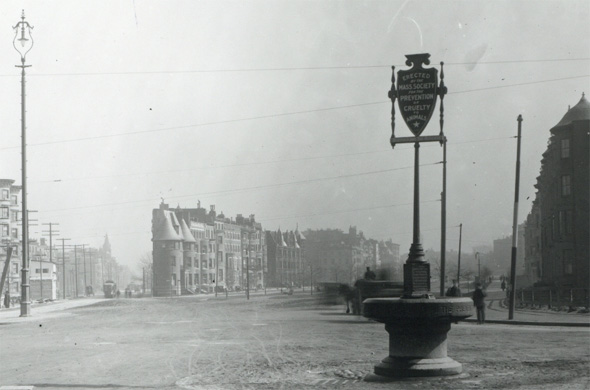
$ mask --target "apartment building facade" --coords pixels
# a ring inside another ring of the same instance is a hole
[[[540,173],[535,186],[537,193],[527,220],[528,234],[533,239],[528,244],[526,252],[529,268],[543,284],[560,287],[588,289],[590,283],[588,278],[590,261],[589,245],[590,229],[589,192],[590,182],[590,149],[589,145],[590,121],[590,104],[583,94],[581,100],[566,112],[562,119],[551,129],[547,149],[542,156]]]

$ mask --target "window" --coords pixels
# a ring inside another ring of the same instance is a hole
[[[7,219],[9,218],[9,208],[7,207],[0,207],[0,218]]]
[[[558,215],[559,219],[559,225],[558,223],[559,231],[559,235],[560,237],[564,235],[565,231],[565,211],[561,210]]]
[[[49,273],[49,269],[47,268],[43,268],[43,273],[46,274],[44,273]]]
[[[12,230],[11,228],[11,237],[14,238],[18,238],[18,230],[17,228],[13,228]]]
[[[17,205],[18,202],[16,201],[18,200],[17,195],[12,195],[12,202],[10,202],[14,205]]]
[[[2,237],[7,237],[9,234],[9,226],[7,225],[2,225]]]
[[[571,235],[573,231],[572,227],[573,225],[573,215],[572,210],[567,210],[565,213],[565,223],[564,221],[565,229],[565,234],[567,235]]]
[[[566,275],[572,275],[573,273],[573,262],[571,254],[572,250],[563,250],[563,274]]]
[[[171,264],[172,266],[176,266],[176,259],[177,258],[173,257],[171,259]]]
[[[561,188],[561,192],[562,196],[567,196],[571,195],[571,176],[569,175],[563,175],[562,177]]]
[[[171,281],[171,285],[174,286],[176,285],[176,275],[174,272],[172,275]]]
[[[561,157],[562,159],[569,158],[570,156],[570,144],[569,139],[562,139],[561,142]]]
[[[18,263],[14,263],[12,264],[13,266],[13,272],[14,274],[18,274],[18,265],[19,267]]]
[[[9,198],[9,190],[7,189],[2,189],[2,200],[10,199]]]

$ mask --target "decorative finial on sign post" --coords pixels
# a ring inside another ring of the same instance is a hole
[[[429,65],[430,63],[430,59],[429,61],[430,54],[428,53],[422,53],[420,54],[416,54],[406,55],[407,60],[405,62],[407,66],[412,66],[413,64],[415,68],[421,68],[423,64],[424,65]]]
[[[392,83],[390,91],[388,93],[388,97],[392,100],[391,121],[392,135],[390,141],[393,149],[395,145],[396,144],[392,141],[395,139],[395,101],[397,96],[397,92],[395,88],[395,66],[392,66],[392,76],[391,81]]]

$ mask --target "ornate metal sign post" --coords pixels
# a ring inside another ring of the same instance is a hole
[[[404,268],[404,292],[402,298],[376,298],[368,299],[363,302],[363,316],[384,323],[389,336],[389,356],[376,366],[374,371],[377,375],[366,379],[379,381],[387,377],[432,376],[453,375],[462,372],[462,365],[447,356],[446,338],[452,322],[472,316],[472,302],[470,298],[435,299],[430,290],[430,264],[424,260],[424,252],[420,238],[419,149],[422,142],[439,142],[442,146],[447,142],[443,132],[444,114],[443,100],[447,90],[444,84],[443,64],[441,61],[440,83],[437,69],[423,67],[430,64],[429,54],[406,55],[406,63],[411,69],[398,71],[396,84],[395,66],[393,67],[392,86],[388,96],[392,101],[391,123],[392,131],[390,142],[393,148],[398,143],[413,143],[415,147],[413,229],[413,239]],[[436,136],[421,136],[433,114],[438,98],[440,98],[440,133]],[[396,99],[403,118],[414,137],[395,137],[395,103]]]
[[[390,141],[392,148],[398,143],[414,143],[415,152],[414,163],[414,199],[413,222],[413,240],[410,247],[408,260],[404,266],[404,298],[428,297],[430,292],[430,268],[424,257],[424,252],[420,238],[420,205],[419,182],[419,154],[420,142],[429,142],[438,141],[442,144],[445,140],[442,130],[443,116],[443,108],[442,103],[446,90],[441,62],[441,82],[438,86],[438,70],[434,68],[424,68],[423,64],[429,65],[429,54],[406,55],[408,66],[413,65],[411,69],[398,71],[397,91],[395,87],[395,71],[393,67],[392,87],[388,95],[392,101],[392,135]],[[441,131],[438,136],[420,137],[421,134],[427,125],[435,110],[436,103],[439,93],[441,98]],[[415,137],[395,137],[395,101],[397,97],[401,115]]]

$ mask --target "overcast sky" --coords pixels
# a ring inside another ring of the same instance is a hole
[[[163,199],[172,206],[196,207],[198,199],[205,208],[212,204],[227,216],[255,214],[265,229],[339,228],[345,230],[352,224],[373,239],[393,239],[406,253],[412,238],[413,146],[400,144],[393,151],[389,145],[391,66],[406,70],[404,54],[430,53],[433,67],[443,61],[448,94],[445,98],[445,133],[448,138],[448,249],[458,248],[458,223],[463,223],[463,250],[492,243],[493,239],[511,234],[516,150],[517,115],[523,114],[520,222],[525,219],[535,195],[534,186],[550,130],[590,87],[590,3],[586,1],[150,1],[3,1],[0,5],[0,176],[21,183],[20,130],[20,57],[11,45],[22,8],[33,27],[34,46],[27,57],[27,122],[29,206],[40,223],[57,222],[62,236],[72,243],[100,246],[108,233],[114,254],[121,263],[133,266],[142,254],[151,251],[151,212]],[[433,143],[421,147],[421,229],[425,248],[440,249],[440,194],[442,182],[442,147]],[[422,135],[438,135],[438,110]],[[396,136],[411,136],[398,111]],[[31,238],[39,237],[40,227],[31,227]]]

